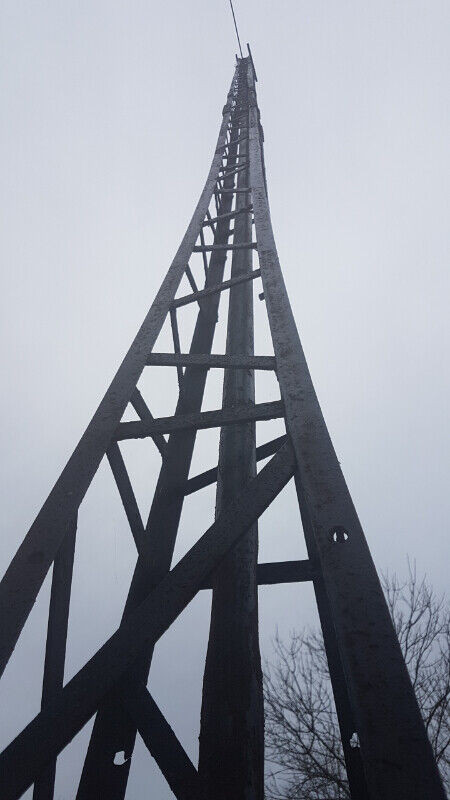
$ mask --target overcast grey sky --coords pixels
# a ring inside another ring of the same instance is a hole
[[[450,116],[448,96],[450,7],[448,2],[407,0],[234,0],[243,42],[250,41],[256,64],[273,226],[290,297],[321,404],[377,566],[405,572],[407,553],[440,591],[446,589],[448,569],[448,425],[449,155]],[[0,543],[1,573],[7,565],[90,418],[148,308],[184,232],[209,168],[237,50],[227,0],[30,2],[3,0],[1,7],[1,191],[3,423],[1,481],[3,532]],[[118,624],[135,558],[131,537],[109,470],[102,466],[81,509],[69,634],[67,678],[76,672]],[[208,596],[203,592],[159,644],[151,674],[151,689],[192,758],[196,758],[201,681],[208,626]],[[5,745],[38,711],[49,584],[47,580],[0,686],[2,713],[0,744]],[[276,623],[282,631],[317,621],[310,587],[303,585],[260,589],[262,650],[267,656]],[[260,522],[261,560],[301,558],[305,552],[293,490],[289,486]],[[138,441],[124,449],[145,518],[161,460],[151,442]],[[128,797],[166,800],[172,796],[140,740],[131,771]],[[213,487],[188,500],[182,519],[177,559],[213,519]],[[90,724],[59,760],[57,798],[74,798]],[[177,386],[172,372],[147,373],[141,385],[154,415],[171,414]],[[217,433],[201,432],[192,472],[215,465]],[[263,304],[257,301],[257,353],[270,353]],[[211,374],[204,409],[220,404],[220,374]],[[258,401],[276,398],[276,383],[265,377],[257,382]],[[258,441],[266,441],[283,428],[278,422],[258,424]],[[192,318],[180,328],[187,348]],[[223,352],[223,329],[215,342],[215,352]]]

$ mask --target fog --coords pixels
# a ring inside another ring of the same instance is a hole
[[[242,41],[250,41],[257,71],[272,222],[291,303],[328,427],[378,568],[406,574],[408,555],[440,593],[447,588],[449,505],[448,476],[450,379],[448,370],[449,154],[450,114],[448,96],[450,7],[447,2],[325,0],[234,0]],[[1,192],[3,425],[1,479],[3,531],[0,542],[2,574],[87,424],[148,309],[184,233],[207,175],[234,66],[236,45],[231,15],[226,0],[72,2],[3,0],[1,11]],[[118,626],[136,558],[133,541],[108,464],[103,462],[80,509],[65,680],[71,677]],[[158,644],[148,685],[190,756],[196,761],[202,675],[208,629],[209,592],[200,593]],[[48,576],[0,685],[0,745],[5,746],[39,710],[49,590]],[[311,586],[302,584],[260,588],[260,627],[262,656],[269,659],[276,626],[284,637],[292,628],[318,624]],[[260,561],[304,558],[306,553],[293,485],[288,486],[260,520]],[[123,451],[144,520],[148,513],[161,459],[151,439],[125,443]],[[214,518],[214,485],[186,499],[174,561],[194,543]],[[127,797],[167,800],[173,796],[138,736]],[[172,414],[178,396],[175,370],[148,367],[139,385],[154,416]],[[58,759],[56,799],[74,799],[92,721]],[[200,431],[191,474],[216,465],[218,431]],[[272,353],[260,283],[255,281],[256,353]],[[222,372],[210,371],[203,410],[220,407]],[[277,399],[277,380],[266,375],[257,378],[257,402]],[[282,421],[257,423],[257,441],[261,444],[284,430]],[[187,350],[194,321],[192,309],[179,314],[182,350]],[[223,293],[214,352],[224,352],[227,299]],[[170,350],[168,331],[164,329],[154,351]]]

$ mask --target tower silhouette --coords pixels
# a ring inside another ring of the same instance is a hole
[[[257,78],[250,50],[248,56],[237,61],[208,178],[182,242],[139,331],[89,425],[16,554],[0,584],[1,670],[5,668],[47,573],[53,564],[41,711],[0,755],[1,798],[14,800],[34,783],[34,800],[53,798],[57,756],[92,716],[96,717],[76,797],[80,800],[125,798],[130,762],[138,730],[178,799],[263,800],[263,711],[258,633],[257,585],[307,580],[313,583],[330,672],[351,793],[354,800],[438,800],[444,792],[377,574],[315,394],[284,284],[271,225],[264,165],[263,136],[255,88]],[[78,510],[104,455],[111,466],[138,554],[123,617],[115,633],[65,686],[64,668]],[[212,589],[211,623],[203,687],[199,765],[195,768],[146,687],[154,646],[199,590]],[[257,564],[257,520],[292,478],[295,484],[308,554],[308,560]],[[162,455],[162,464],[146,526],[142,521],[119,445],[123,440],[150,437]],[[171,564],[185,496],[215,482],[217,486],[216,518],[174,568]],[[144,370],[161,365],[177,369],[179,392],[174,415],[155,419],[136,386]],[[217,467],[193,477],[189,475],[197,431],[214,427],[221,428]],[[254,355],[253,314],[254,281],[261,278],[274,355]],[[280,400],[255,404],[254,370],[274,370],[279,383]],[[208,370],[224,369],[223,404],[217,411],[201,411]],[[177,316],[189,304],[199,307],[189,353],[181,351]],[[212,353],[220,299],[224,291],[229,291],[226,353]],[[286,435],[256,447],[255,422],[277,418],[285,420]],[[170,319],[174,353],[152,352],[166,319]],[[122,421],[128,403],[136,410],[139,421]],[[186,295],[176,294],[185,275],[193,291]],[[231,255],[231,277],[225,277],[227,254]],[[118,769],[114,756],[123,751],[125,761]],[[204,287],[199,290],[199,264],[204,272]],[[258,461],[271,459],[258,473]]]

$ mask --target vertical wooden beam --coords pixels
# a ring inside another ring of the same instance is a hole
[[[170,568],[177,533],[184,500],[184,488],[189,472],[196,435],[196,429],[174,432],[169,437],[148,520],[144,539],[148,541],[148,559],[138,558],[124,613],[124,620],[158,583]],[[97,715],[77,794],[77,800],[89,800],[106,797],[110,800],[124,800],[137,727],[121,702],[119,693],[113,690],[105,699]],[[190,349],[190,353],[211,353],[220,295],[215,294],[205,300],[198,315]],[[201,409],[208,370],[187,367],[183,379],[183,389],[177,402],[176,415],[197,412]],[[208,272],[208,286],[214,286],[222,281],[227,251],[216,251],[211,256]],[[127,679],[131,683],[138,681],[146,684],[154,649],[150,647],[130,672]],[[221,243],[228,240],[230,219],[226,218],[217,223],[214,242]],[[118,771],[114,763],[114,754],[124,750],[127,760]],[[224,200],[224,209],[231,210],[232,198],[230,194]],[[236,147],[230,154],[231,164],[235,161]]]
[[[61,545],[54,561],[49,608],[47,635],[41,705],[42,710],[53,699],[63,686],[67,636],[71,591],[77,524],[76,516]],[[34,784],[33,800],[51,800],[54,796],[54,789],[56,769],[56,758],[50,760]]]
[[[330,610],[359,739],[369,793],[378,800],[397,800],[400,796],[413,800],[443,800],[445,795],[408,673],[371,555],[328,432],[313,385],[299,337],[282,274],[272,230],[262,156],[261,133],[254,81],[253,69],[250,64],[248,75],[250,98],[250,177],[261,274],[277,366],[277,374],[286,412],[286,424],[296,455],[303,496],[310,518]]]
[[[310,563],[313,567],[313,584],[324,643],[330,677],[336,709],[350,792],[352,800],[370,800],[360,749],[351,745],[351,739],[357,728],[351,704],[333,623],[330,606],[325,587],[312,526],[298,473],[296,474],[295,481],[305,539]]]
[[[210,631],[203,685],[200,740],[199,773],[206,787],[207,795],[215,800],[264,800],[264,718],[261,668],[258,635],[258,586],[256,573],[258,550],[258,530],[255,522],[241,542],[228,554],[212,577],[213,588]],[[216,503],[216,514],[239,493],[239,488],[256,475],[255,423],[248,422],[221,428]],[[249,280],[230,287],[226,355],[252,355],[254,351],[253,310],[253,284]],[[251,404],[255,402],[254,370],[224,371],[223,408],[232,408],[239,403]],[[245,112],[247,105],[246,65],[241,61],[238,106],[240,111],[239,156],[247,156],[248,116]],[[252,271],[252,250],[235,249],[233,253],[231,275],[232,280],[250,275]],[[235,216],[234,245],[250,241],[252,233],[251,210]],[[248,194],[236,192],[236,212],[248,207]],[[237,189],[248,186],[248,173],[246,168],[238,173]]]

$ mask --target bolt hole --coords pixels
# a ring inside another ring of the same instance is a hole
[[[329,535],[330,539],[333,543],[343,543],[347,541],[349,537],[347,530],[342,526],[334,526],[330,531]]]
[[[114,765],[121,766],[126,763],[127,759],[128,760],[125,756],[125,752],[123,750],[115,753],[114,758],[114,762],[113,760]]]

